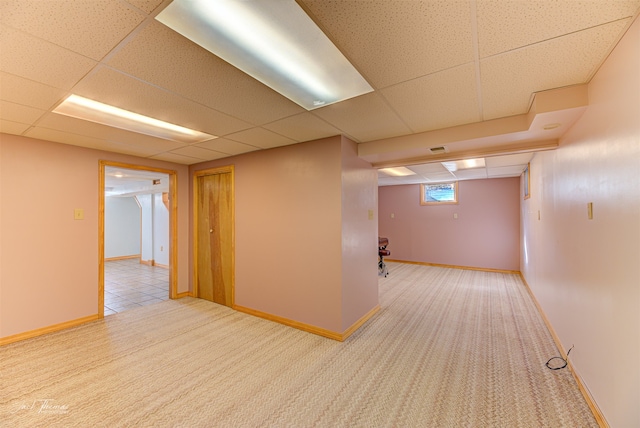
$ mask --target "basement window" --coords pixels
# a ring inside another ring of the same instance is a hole
[[[457,189],[457,182],[453,182],[451,183],[423,184],[420,185],[420,205],[458,204]]]

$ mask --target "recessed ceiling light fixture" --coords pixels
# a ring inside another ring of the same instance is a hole
[[[76,95],[71,95],[52,111],[56,113],[109,126],[173,141],[188,143],[195,143],[217,138],[216,136],[197,131],[125,110]]]
[[[308,110],[314,109],[373,91],[373,89],[294,0],[175,0],[156,16],[157,20]]]
[[[454,161],[444,162],[440,162],[444,167],[451,172],[454,172],[458,170],[478,168],[482,168],[485,167],[485,158],[478,158],[476,159],[469,159]]]
[[[413,171],[405,167],[395,167],[393,168],[383,168],[378,171],[380,171],[388,175],[401,177],[402,176],[416,175],[417,174]]]

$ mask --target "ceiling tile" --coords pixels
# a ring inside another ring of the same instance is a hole
[[[407,167],[418,174],[427,174],[440,173],[445,174],[445,173],[450,175],[450,172],[439,162],[432,163],[417,165],[412,165]]]
[[[533,158],[533,153],[524,153],[520,154],[506,155],[500,156],[486,157],[485,161],[487,168],[494,168],[506,166],[521,165],[525,165]]]
[[[314,110],[314,114],[332,124],[357,142],[392,137],[412,133],[409,128],[377,93],[370,93],[335,104]]]
[[[547,0],[511,1],[499,0],[480,0],[476,2],[477,8],[478,43],[481,58],[522,47],[607,23],[624,18],[632,17],[640,6],[640,0],[595,1],[591,0],[562,0],[551,2]]]
[[[628,22],[623,20],[533,45],[503,54],[481,60],[481,77],[483,89],[483,111],[485,120],[526,113],[529,107],[532,93],[548,89],[583,83],[587,80],[602,60]]]
[[[157,87],[146,83],[105,66],[100,66],[95,72],[85,78],[73,91],[77,94],[104,103],[179,125],[217,136],[235,132],[249,128],[249,124]]]
[[[154,11],[164,0],[124,0],[128,3],[134,6],[148,14]]]
[[[153,21],[140,32],[137,37],[125,46],[109,60],[109,65],[217,110],[256,125],[272,122],[304,111],[301,107],[244,73],[160,23]]]
[[[218,138],[216,139],[207,141],[202,143],[196,144],[196,146],[212,150],[230,155],[236,155],[250,152],[255,151],[260,149],[254,146],[245,144],[224,138]]]
[[[522,165],[518,165],[497,167],[490,167],[492,168],[487,167],[487,175],[489,178],[498,177],[511,177],[520,176],[524,170],[527,166],[527,163]]]
[[[2,119],[25,124],[32,124],[47,111],[5,101],[0,101],[0,116]]]
[[[386,0],[368,0],[365,7],[360,1],[326,0],[301,0],[302,4],[311,12],[312,19],[316,20],[343,53],[375,88],[381,88],[465,63],[474,61],[471,29],[469,25],[471,19],[469,1],[443,0],[420,1]]]
[[[487,173],[486,168],[474,168],[476,169],[471,169],[459,170],[452,173],[457,178],[460,180],[475,179],[480,179],[487,178]]]
[[[181,164],[190,165],[202,162],[200,159],[188,156],[181,155],[176,153],[166,152],[168,153],[164,153],[157,155],[151,156],[152,159],[162,160],[165,161],[177,163]]]
[[[180,148],[171,151],[171,153],[196,158],[202,161],[206,161],[211,160],[222,158],[227,156],[226,154],[214,151],[204,148],[192,146]]]
[[[339,130],[311,113],[303,113],[264,125],[263,127],[277,133],[292,139],[298,142],[303,142],[333,136],[340,134]]]
[[[61,89],[69,89],[83,76],[95,66],[96,62],[90,59],[25,33],[0,25],[0,70],[15,75]]]
[[[31,126],[27,124],[14,122],[2,119],[0,119],[0,133],[5,133],[9,134],[20,135],[26,131],[29,127]]]
[[[65,91],[17,76],[8,73],[0,72],[0,99],[41,109],[47,110],[62,99],[66,95]]]
[[[66,0],[47,1],[37,0],[3,0],[0,4],[0,22],[55,44],[96,60],[100,60],[119,42],[144,20],[144,15],[125,3],[108,0],[94,0],[88,1]]]
[[[454,181],[458,178],[452,174],[453,173],[446,171],[448,172],[436,173],[438,172],[430,173],[424,173],[420,175],[432,182],[437,182]]]
[[[88,148],[143,157],[146,157],[157,152],[156,148],[148,145],[140,145],[136,146],[108,141],[92,137],[74,134],[58,130],[50,129],[40,127],[36,127],[28,130],[24,135],[28,137]]]
[[[227,136],[227,138],[236,141],[246,144],[265,149],[270,148],[294,144],[297,142],[262,128],[253,128],[248,130],[247,130]]]
[[[49,113],[37,123],[38,128],[62,131],[68,133],[71,129],[74,134],[94,138],[98,140],[113,142],[116,147],[123,145],[146,149],[145,153],[159,153],[186,146],[185,143],[166,140],[146,135],[128,131],[92,122],[53,113]]]
[[[420,132],[480,121],[481,120],[474,64],[469,64],[416,79],[387,88],[381,91],[391,107],[398,113],[414,132]]]

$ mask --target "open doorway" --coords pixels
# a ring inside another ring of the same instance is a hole
[[[103,316],[162,301],[176,296],[175,220],[176,216],[175,191],[176,171],[110,162],[100,161],[100,170],[99,269],[99,314]]]

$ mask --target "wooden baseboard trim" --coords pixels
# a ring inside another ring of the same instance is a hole
[[[96,320],[101,317],[97,314],[89,316],[65,322],[25,332],[1,338],[0,339],[0,346],[28,339],[50,333],[62,330]]]
[[[568,361],[568,367],[577,384],[578,387],[600,428],[609,428],[609,425],[603,415],[596,402],[570,361]],[[548,318],[531,289],[524,276],[520,272],[520,275],[527,291],[530,296],[543,320],[555,343],[563,359],[567,360],[567,353]]]
[[[513,274],[520,274],[520,271],[499,269],[464,266],[442,264],[423,262],[410,261],[391,259],[385,259],[385,261],[392,262],[408,264],[412,264],[430,266],[448,268],[479,271]]]
[[[352,334],[356,331],[365,323],[377,313],[380,309],[380,305],[377,305],[373,308],[350,327],[342,333],[342,341],[346,340]]]
[[[251,315],[298,329],[304,331],[339,341],[342,341],[342,334],[315,326],[296,321],[286,318],[267,313],[257,310],[237,305],[233,305],[232,308],[238,311]]]
[[[167,269],[168,269],[171,267],[168,265],[156,263],[154,262],[153,266],[156,267]]]
[[[180,299],[186,297],[192,297],[192,293],[190,292],[183,292],[181,293],[177,293],[175,297],[175,299]]]
[[[142,256],[139,254],[136,255],[122,256],[121,256],[105,258],[105,262],[122,260],[133,259],[138,259]]]
[[[368,320],[380,310],[380,306],[378,305],[372,309],[357,321],[350,327],[342,333],[336,332],[286,318],[267,313],[253,309],[237,305],[233,305],[232,308],[240,312],[255,316],[292,327],[300,330],[342,342],[351,335]]]
[[[140,264],[143,264],[149,266],[153,266],[155,265],[155,261],[153,260],[144,260],[140,259]]]

